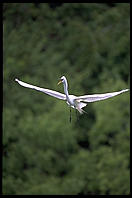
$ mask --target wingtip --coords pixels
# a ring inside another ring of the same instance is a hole
[[[125,92],[129,91],[129,89],[124,89],[120,92]]]
[[[18,79],[16,78],[15,77],[15,81],[18,82]]]

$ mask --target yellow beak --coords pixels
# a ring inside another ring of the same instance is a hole
[[[60,80],[57,85],[61,84],[63,82]]]

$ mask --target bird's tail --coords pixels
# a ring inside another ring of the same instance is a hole
[[[82,109],[84,107],[88,104],[86,103],[81,102],[77,104],[76,109],[78,110],[80,114],[87,113],[87,112]]]

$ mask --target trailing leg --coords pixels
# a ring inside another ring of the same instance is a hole
[[[70,107],[70,124],[71,122],[71,105]]]
[[[76,116],[78,122],[79,120],[77,109],[76,110]]]

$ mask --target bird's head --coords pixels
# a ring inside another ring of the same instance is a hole
[[[63,75],[60,79],[60,82],[59,80],[58,85],[65,82],[66,81],[66,77],[64,76]]]

